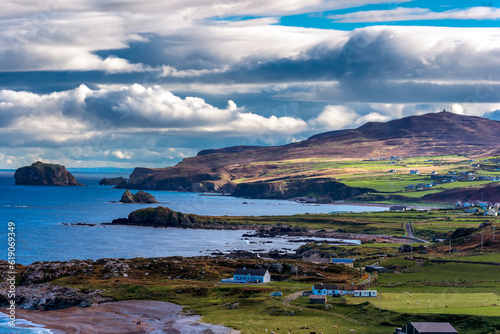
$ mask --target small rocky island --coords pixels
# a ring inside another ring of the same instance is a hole
[[[104,178],[99,181],[99,185],[104,185],[117,186],[121,185],[122,186],[126,186],[127,184],[127,182],[125,178],[123,177],[116,177],[114,178]]]
[[[126,190],[122,196],[122,197],[119,202],[124,203],[139,203],[144,204],[159,203],[154,196],[148,193],[143,191],[139,191],[135,194],[132,193],[128,190]]]
[[[45,163],[38,161],[29,166],[27,166],[17,169],[14,175],[16,185],[39,185],[62,186],[83,186],[84,184],[77,182],[76,178],[71,173],[66,170],[65,166],[54,164]]]

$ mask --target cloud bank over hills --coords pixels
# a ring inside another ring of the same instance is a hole
[[[48,1],[7,2],[0,14],[0,89],[0,168],[14,168],[38,159],[78,166],[160,166],[171,165],[203,148],[236,145],[273,145],[304,139],[316,132],[355,127],[369,121],[385,121],[393,118],[453,108],[453,112],[498,119],[500,107],[500,37],[498,7],[467,7],[459,1],[452,8],[429,4],[424,0],[406,1],[363,0],[355,1],[214,1],[171,1],[164,3],[153,1],[86,1],[78,2],[52,0]],[[297,23],[293,25],[283,23],[292,19]]]

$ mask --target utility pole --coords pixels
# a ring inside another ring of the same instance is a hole
[[[494,242],[495,239],[495,229],[496,225],[492,225],[493,231],[493,235],[492,238]]]
[[[483,238],[484,232],[485,231],[481,232],[481,248],[483,248]]]
[[[451,255],[451,239],[450,237],[449,246],[449,252]]]

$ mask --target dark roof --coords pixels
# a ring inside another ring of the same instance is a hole
[[[310,294],[309,299],[325,299],[328,298],[324,295],[311,295]]]
[[[328,284],[315,284],[314,287],[314,289],[319,290],[325,289],[330,290],[339,290],[338,285]]]
[[[411,322],[410,324],[420,333],[422,334],[427,333],[457,333],[456,329],[453,328],[450,323],[446,322]]]
[[[248,269],[242,268],[244,269],[239,268],[241,269],[236,269],[236,270],[233,275],[247,275],[249,274],[253,276],[263,276],[266,274],[267,270],[265,269]]]

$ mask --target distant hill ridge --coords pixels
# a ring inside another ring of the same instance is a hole
[[[201,150],[197,156],[185,159],[175,166],[163,168],[136,168],[131,175],[127,188],[204,192],[235,193],[245,197],[245,192],[242,187],[250,193],[249,197],[279,198],[286,194],[304,196],[312,189],[326,189],[333,194],[330,199],[345,199],[346,194],[360,193],[354,189],[346,189],[344,185],[337,185],[344,188],[341,192],[333,185],[331,180],[309,175],[308,170],[304,170],[303,176],[282,176],[273,180],[259,181],[242,183],[238,180],[253,178],[266,174],[276,166],[276,162],[315,158],[348,159],[363,159],[396,156],[404,157],[454,155],[462,155],[471,157],[494,156],[500,155],[500,122],[480,117],[460,115],[448,112],[440,112],[407,117],[386,122],[369,122],[358,128],[320,133],[300,142],[279,146],[266,147],[252,146],[238,146],[219,149]],[[261,196],[255,196],[259,189],[266,193]],[[290,191],[286,188],[291,185],[295,188]]]

